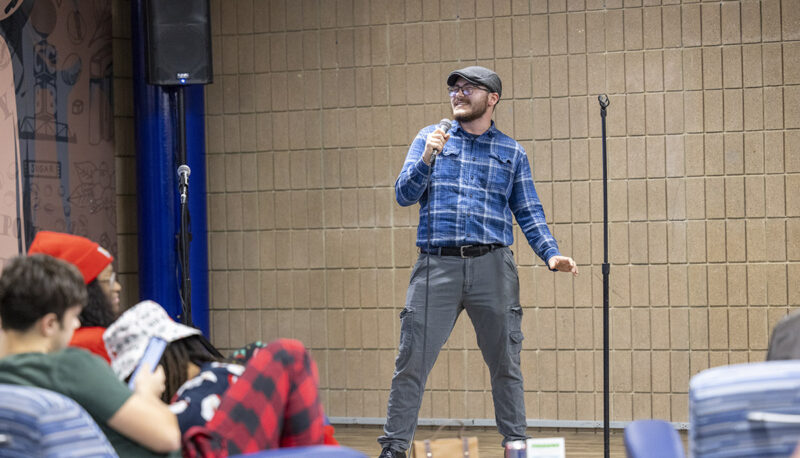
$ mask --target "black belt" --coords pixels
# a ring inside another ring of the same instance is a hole
[[[464,258],[478,257],[486,254],[496,249],[504,247],[502,244],[480,244],[476,245],[468,245],[456,247],[431,247],[429,251],[426,247],[420,247],[420,253],[431,254],[441,256],[457,256]]]

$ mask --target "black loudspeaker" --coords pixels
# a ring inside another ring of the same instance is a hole
[[[146,0],[145,11],[147,35],[146,51],[147,83],[153,85],[172,85],[207,84],[213,81],[209,0]]]

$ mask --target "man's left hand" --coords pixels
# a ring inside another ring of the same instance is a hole
[[[577,266],[575,262],[572,258],[564,256],[552,256],[548,261],[548,265],[551,270],[555,270],[563,272],[571,272],[574,276],[578,276],[578,270]]]

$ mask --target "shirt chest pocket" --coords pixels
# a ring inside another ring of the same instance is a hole
[[[433,175],[434,175],[434,180],[442,180],[450,182],[458,180],[460,176],[461,168],[461,163],[459,159],[459,155],[454,148],[449,148],[446,144],[445,148],[436,159]]]
[[[488,191],[495,193],[499,193],[507,196],[511,188],[513,180],[513,168],[511,158],[492,151],[489,154],[488,169]]]

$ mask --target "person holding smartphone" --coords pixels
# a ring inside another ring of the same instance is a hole
[[[120,456],[180,456],[180,432],[176,416],[159,398],[163,391],[165,378],[163,370],[145,371],[137,380],[133,391],[120,381],[104,361],[83,349],[71,347],[67,345],[80,322],[78,318],[87,300],[87,294],[82,275],[73,265],[47,255],[39,254],[33,256],[13,258],[6,264],[0,276],[0,319],[5,336],[7,353],[0,361],[0,383],[38,387],[57,392],[75,400],[91,415]]]
[[[168,343],[159,364],[166,374],[166,388],[162,397],[177,415],[183,436],[183,456],[224,456],[290,446],[333,444],[332,427],[327,426],[318,392],[317,366],[301,342],[290,339],[280,339],[265,345],[249,346],[242,364],[229,362],[208,342],[198,329],[175,322],[158,303],[143,301],[123,313],[106,331],[104,339],[112,359],[111,367],[121,380],[127,380],[135,370],[152,338],[160,338]]]

